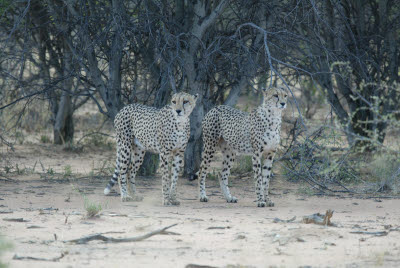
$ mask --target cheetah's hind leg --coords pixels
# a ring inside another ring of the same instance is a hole
[[[205,184],[206,178],[210,164],[211,161],[215,154],[216,148],[216,142],[212,142],[212,143],[205,141],[204,145],[204,149],[202,155],[202,161],[200,166],[200,170],[198,171],[199,181],[199,188],[200,192],[199,194],[200,198],[200,202],[208,202],[208,198],[206,194],[206,188]]]
[[[145,151],[137,146],[133,145],[132,147],[131,154],[131,158],[129,166],[129,182],[130,180],[129,189],[129,193],[132,198],[133,199],[129,201],[142,201],[144,197],[137,195],[136,185],[135,181],[136,175],[143,161]]]
[[[129,195],[127,187],[128,173],[131,157],[131,151],[132,145],[130,141],[126,141],[124,142],[118,143],[118,145],[119,159],[118,159],[120,175],[120,179],[118,180],[120,188],[121,196],[121,201],[124,202],[128,202],[133,201],[133,197]]]
[[[228,184],[228,180],[230,173],[230,169],[231,169],[236,156],[234,152],[225,141],[224,143],[220,144],[221,149],[223,156],[223,170],[222,170],[220,178],[219,177],[220,186],[224,196],[228,203],[237,203],[238,199],[235,197],[231,195],[230,190]]]

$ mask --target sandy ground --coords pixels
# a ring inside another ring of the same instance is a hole
[[[162,207],[161,202],[161,183],[159,178],[138,178],[138,191],[144,198],[143,202],[121,203],[116,190],[111,196],[104,196],[102,192],[108,178],[80,176],[51,178],[31,172],[31,174],[11,175],[10,179],[0,178],[0,233],[14,244],[14,248],[4,253],[1,259],[12,267],[192,267],[187,264],[204,265],[214,267],[400,267],[400,199],[393,199],[340,196],[331,197],[300,195],[298,189],[301,185],[288,183],[277,175],[271,186],[271,196],[276,206],[272,208],[256,208],[253,181],[246,179],[232,179],[232,193],[240,199],[238,204],[228,204],[223,200],[217,180],[207,180],[209,203],[199,203],[197,196],[197,183],[179,179],[178,196],[181,202],[180,207]],[[12,161],[18,161],[21,167],[31,167],[39,159],[45,167],[53,167],[61,172],[66,164],[72,165],[72,172],[90,173],[90,165],[99,166],[101,161],[113,161],[114,152],[97,152],[97,158],[91,159],[86,155],[52,152],[45,146],[35,146],[37,151],[27,148],[32,153],[19,153],[12,156]],[[105,243],[101,241],[93,241],[83,245],[72,244],[65,241],[101,232],[106,236],[120,238],[138,236],[175,223],[178,224],[169,229],[172,233],[153,236],[140,242],[118,243]],[[327,209],[334,209],[332,220],[338,227],[302,223],[303,216],[319,212],[324,214]],[[102,206],[101,216],[94,219],[85,219],[84,199]],[[25,259],[16,261],[15,256],[48,259],[43,261]],[[383,232],[381,236],[366,233],[362,234],[352,233],[357,231],[368,232]],[[295,217],[293,222],[274,222],[274,218],[285,220]],[[23,222],[11,222],[6,219],[23,218]],[[36,169],[42,169],[38,164]]]

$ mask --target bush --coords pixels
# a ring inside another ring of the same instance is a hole
[[[381,155],[377,155],[373,161],[368,165],[370,174],[372,175],[372,177],[377,183],[378,188],[377,191],[382,192],[387,191],[391,191],[395,193],[399,193],[400,179],[400,160],[398,156],[390,154],[383,154]]]
[[[70,177],[72,174],[72,169],[70,165],[66,165],[64,168],[64,175],[63,173],[64,178]]]
[[[85,196],[84,197],[84,207],[86,211],[86,217],[89,218],[93,218],[97,216],[98,216],[99,212],[102,210],[102,206],[91,201]]]
[[[109,140],[108,137],[99,133],[95,133],[88,135],[84,140],[84,144],[88,146],[99,148],[103,148],[108,150],[112,150],[114,147],[114,143]]]
[[[348,191],[345,183],[352,183],[360,181],[360,171],[359,173],[360,158],[352,156],[352,151],[343,144],[341,135],[333,129],[325,126],[324,126],[307,135],[303,133],[299,134],[294,139],[283,158],[284,160],[284,175],[289,179],[293,181],[303,180],[314,186],[316,189],[324,191]]]
[[[40,140],[41,143],[51,143],[51,140],[49,136],[45,135],[41,135]]]
[[[239,155],[236,159],[235,163],[231,170],[231,173],[234,174],[241,174],[245,173],[252,172],[252,157],[249,155]]]
[[[1,256],[5,251],[9,250],[13,247],[11,243],[6,241],[4,238],[5,237],[0,236],[0,258]],[[4,268],[8,266],[0,261],[0,268]]]
[[[78,153],[84,152],[83,151],[83,146],[78,145],[80,144],[75,144],[72,142],[68,142],[63,145],[63,150],[67,152]]]

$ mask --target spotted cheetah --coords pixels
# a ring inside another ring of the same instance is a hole
[[[179,201],[176,198],[176,188],[178,173],[183,161],[183,156],[190,134],[190,125],[189,116],[196,105],[197,93],[195,96],[183,92],[172,95],[171,104],[159,109],[139,104],[131,104],[124,107],[117,115],[114,121],[116,132],[117,148],[116,167],[113,176],[104,190],[104,194],[108,195],[111,189],[117,181],[119,182],[122,201],[141,201],[141,197],[136,196],[135,176],[142,163],[145,151],[150,151],[155,153],[159,153],[161,166],[163,203],[165,205],[179,205]],[[127,191],[127,176],[129,172],[130,184],[130,192]],[[173,161],[170,175],[169,166],[171,160]]]
[[[228,202],[237,203],[237,198],[231,195],[228,185],[228,177],[237,153],[249,154],[252,155],[252,160],[258,207],[275,206],[268,196],[269,184],[273,159],[280,142],[280,136],[282,112],[286,107],[287,99],[287,95],[284,89],[279,87],[267,90],[263,89],[263,101],[261,105],[255,109],[249,114],[228,106],[218,106],[210,110],[206,115],[202,122],[203,134],[203,149],[201,166],[198,173],[199,177],[200,202],[208,202],[205,189],[205,181],[209,166],[218,147],[223,153],[223,167],[219,181],[224,196]]]

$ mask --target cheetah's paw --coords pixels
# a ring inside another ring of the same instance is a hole
[[[258,201],[258,202],[257,206],[260,207],[274,207],[274,203],[270,200],[265,200],[267,201]]]
[[[230,203],[237,203],[238,201],[239,200],[235,197],[233,196],[229,196],[231,197],[227,198],[227,202]]]
[[[164,199],[163,204],[165,206],[178,206],[180,205],[180,201],[176,200],[178,199],[173,199],[169,198],[168,199]]]
[[[266,202],[262,201],[258,201],[257,206],[260,207],[265,207],[266,206]]]
[[[134,195],[134,197],[132,199],[133,202],[139,202],[143,201],[144,197],[143,199],[143,196],[138,195]]]
[[[134,197],[133,199],[130,195],[126,195],[121,197],[122,202],[130,202],[134,201]]]
[[[200,202],[208,202],[209,199],[208,198],[206,195],[201,195],[200,198]]]
[[[271,200],[267,199],[266,202],[266,206],[269,207],[274,207],[274,204]]]

